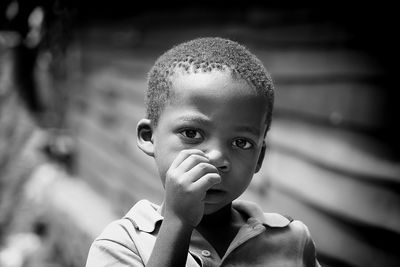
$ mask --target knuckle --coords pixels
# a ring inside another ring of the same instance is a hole
[[[194,164],[198,163],[200,164],[205,161],[204,157],[201,156],[196,154],[191,154],[189,157],[189,159],[193,165]]]
[[[179,188],[184,189],[185,187],[184,181],[181,179],[179,179],[175,181],[175,185]]]
[[[209,165],[211,165],[204,162],[202,162],[197,165],[197,166],[199,169],[204,171],[205,170],[209,169]]]
[[[204,152],[200,151],[202,150],[196,149],[185,149],[187,150],[183,150],[180,152],[184,154],[184,155],[189,157],[190,156],[197,156],[204,155]]]
[[[191,154],[190,157],[192,157],[194,159],[199,159],[200,160],[205,159],[204,156],[197,154]]]
[[[166,176],[173,179],[177,177],[177,173],[175,169],[169,169],[168,171],[167,169]]]
[[[198,168],[202,169],[206,169],[207,168],[207,164],[203,162],[200,162],[198,165],[197,164]]]
[[[177,192],[181,192],[184,193],[186,189],[186,182],[185,184],[184,180],[180,179],[176,178],[178,179],[169,179],[168,183],[171,188],[176,188],[174,189],[179,191]]]
[[[188,155],[191,154],[198,153],[201,151],[197,149],[185,149],[181,151],[181,153],[188,154]]]
[[[184,150],[180,151],[180,154],[184,156],[189,156],[190,155],[190,151],[188,150]]]
[[[195,160],[197,156],[198,155],[192,154],[191,153],[188,157],[188,160],[193,161],[191,162],[195,161]]]

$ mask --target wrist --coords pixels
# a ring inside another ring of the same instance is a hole
[[[191,233],[196,226],[195,224],[191,222],[174,214],[172,214],[168,212],[166,212],[164,216],[164,219],[162,224],[165,226],[171,227],[171,229],[176,229],[173,231],[177,231],[178,230],[182,232],[189,232]]]
[[[189,224],[180,218],[171,213],[165,212],[163,220],[156,239],[155,245],[152,252],[148,262],[146,266],[185,266],[186,261],[192,232],[194,228]]]

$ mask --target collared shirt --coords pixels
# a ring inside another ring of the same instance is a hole
[[[204,237],[194,229],[191,238],[186,266],[192,267],[237,266],[300,266],[315,267],[320,265],[315,256],[315,248],[307,227],[301,222],[296,220],[292,221],[281,215],[274,213],[265,213],[254,203],[246,201],[234,201],[233,208],[248,216],[247,222],[241,227],[222,258]],[[160,213],[160,207],[146,200],[141,200],[121,219],[110,223],[93,243],[89,252],[86,267],[117,266],[145,266],[151,254],[163,218]]]

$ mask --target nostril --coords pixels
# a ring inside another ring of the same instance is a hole
[[[223,153],[220,152],[222,151],[217,150],[213,150],[209,152],[208,151],[207,156],[210,161],[218,170],[218,171],[225,172],[229,171],[230,169],[230,165],[229,161]]]
[[[229,171],[230,167],[229,169],[229,164],[224,164],[222,165],[217,167],[219,171],[225,172]]]

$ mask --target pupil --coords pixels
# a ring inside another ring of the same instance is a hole
[[[241,139],[239,139],[238,141],[237,139],[237,144],[239,147],[243,147],[245,145],[245,141]]]
[[[192,138],[194,138],[196,135],[196,131],[192,130],[187,130],[186,133],[187,137]]]

